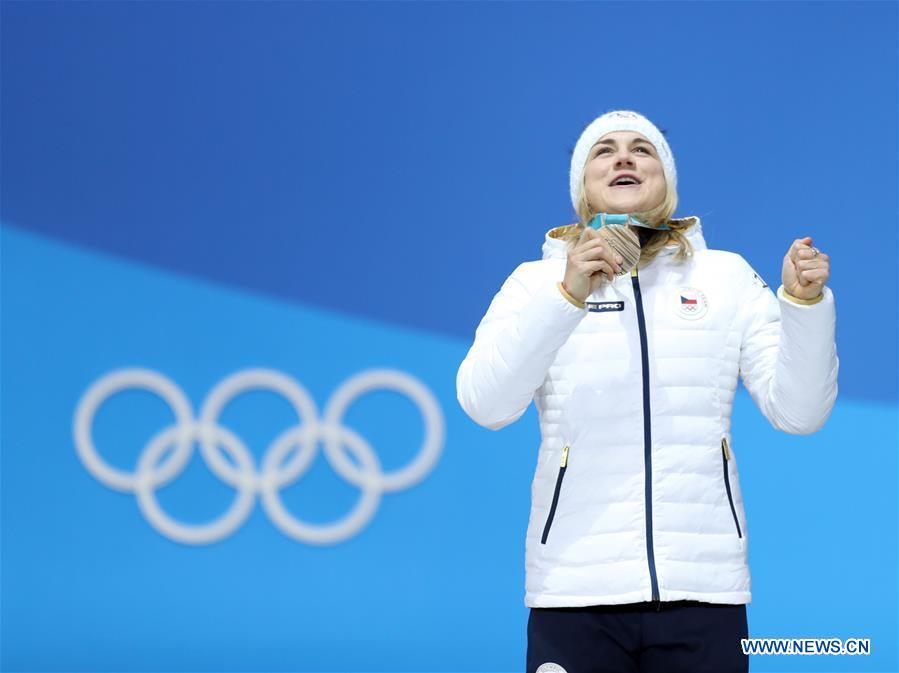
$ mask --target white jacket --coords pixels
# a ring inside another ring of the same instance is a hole
[[[780,431],[809,435],[823,426],[838,395],[834,296],[826,285],[822,301],[804,306],[786,298],[781,285],[775,295],[739,254],[706,248],[698,217],[695,221],[688,233],[696,251],[691,261],[675,262],[671,245],[640,270],[601,285],[582,309],[569,302],[557,288],[566,268],[566,243],[556,237],[565,227],[546,232],[542,260],[522,263],[503,284],[476,330],[474,342],[457,373],[457,397],[466,413],[481,426],[497,430],[516,421],[535,400],[541,432],[526,543],[526,607],[559,607],[689,599],[715,603],[743,604],[751,601],[747,530],[735,450],[730,431],[733,401],[739,375],[763,415]]]

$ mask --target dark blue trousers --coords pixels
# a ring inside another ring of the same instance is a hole
[[[570,608],[531,608],[528,622],[527,673],[611,673],[746,673],[749,669],[749,657],[742,653],[740,639],[748,637],[746,605],[717,604],[694,601],[674,601]]]

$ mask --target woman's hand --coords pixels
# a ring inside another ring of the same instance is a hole
[[[587,226],[582,233],[578,243],[568,251],[566,268],[563,283],[565,290],[576,300],[583,302],[591,295],[606,277],[612,282],[615,273],[621,271],[622,258],[609,246],[600,231]]]
[[[802,299],[813,299],[822,293],[823,287],[829,276],[829,256],[818,251],[811,246],[812,240],[811,236],[794,241],[784,258],[782,270],[782,283],[785,291],[792,296]]]

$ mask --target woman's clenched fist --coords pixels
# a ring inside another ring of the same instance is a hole
[[[828,281],[830,271],[829,256],[811,245],[813,241],[811,237],[795,239],[784,258],[782,268],[782,281],[785,291],[792,296],[805,300],[813,299],[822,294],[824,284]]]
[[[578,301],[584,302],[605,279],[612,281],[615,274],[621,271],[623,259],[613,250],[599,230],[586,226],[578,242],[568,251],[566,268],[563,283],[565,290]]]

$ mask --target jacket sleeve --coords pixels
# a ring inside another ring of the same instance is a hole
[[[791,434],[812,434],[822,427],[832,411],[837,395],[837,377],[839,364],[835,342],[835,302],[831,289],[824,285],[822,300],[814,304],[804,305],[793,302],[784,295],[783,285],[779,286],[775,295],[742,258],[744,288],[740,309],[744,320],[739,365],[744,384],[761,412],[775,428]]]
[[[509,276],[495,296],[476,330],[474,342],[459,368],[457,375],[457,398],[465,413],[479,425],[496,430],[512,423],[522,416],[529,405],[537,388],[541,385],[558,351],[588,311],[572,304],[561,294],[554,280],[535,280],[533,267],[527,268],[532,262],[521,265]]]

